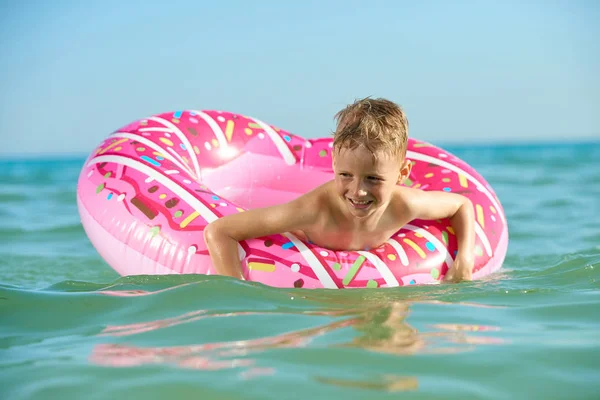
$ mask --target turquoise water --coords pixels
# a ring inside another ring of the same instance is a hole
[[[232,399],[377,399],[382,398],[443,399],[598,399],[600,388],[600,143],[588,144],[524,146],[452,147],[448,148],[477,168],[495,189],[505,207],[511,237],[506,261],[501,272],[480,281],[451,285],[370,290],[282,290],[220,277],[182,276],[121,278],[95,253],[80,224],[75,201],[76,181],[84,159],[0,161],[0,399],[150,399],[173,398]]]

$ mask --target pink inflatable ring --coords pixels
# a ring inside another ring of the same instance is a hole
[[[294,135],[256,119],[227,112],[190,110],[166,113],[133,122],[110,135],[87,159],[78,182],[77,200],[83,226],[93,245],[110,266],[122,275],[159,274],[215,274],[203,237],[203,230],[208,223],[222,216],[290,200],[333,178],[331,159],[332,138],[307,139]],[[428,221],[415,220],[405,226],[379,248],[362,251],[336,252],[301,241],[290,233],[240,242],[239,253],[246,279],[277,287],[318,288],[372,288],[437,283],[452,264],[456,246],[455,236],[448,220]],[[476,218],[476,239],[474,278],[482,277],[500,268],[505,257],[508,239],[507,225],[503,209],[493,190],[475,170],[453,155],[427,143],[410,139],[407,156],[414,164],[407,185],[425,190],[443,190],[463,194],[474,203]]]

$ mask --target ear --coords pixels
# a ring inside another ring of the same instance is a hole
[[[398,184],[402,184],[410,175],[410,173],[412,169],[412,163],[409,159],[405,159],[402,163],[400,169],[400,173],[398,179]]]

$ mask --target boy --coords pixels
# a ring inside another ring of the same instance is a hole
[[[301,239],[332,250],[360,250],[379,247],[404,225],[415,219],[432,220],[449,217],[457,238],[458,250],[453,267],[446,274],[444,280],[452,282],[472,279],[474,238],[474,212],[470,200],[458,194],[414,189],[399,185],[410,175],[411,163],[406,159],[408,122],[402,108],[389,100],[365,98],[354,102],[336,114],[337,126],[335,132],[332,152],[334,179],[288,203],[226,216],[211,223],[205,228],[204,236],[214,267],[219,274],[243,279],[241,266],[238,256],[237,243],[247,239],[288,232],[294,233]]]

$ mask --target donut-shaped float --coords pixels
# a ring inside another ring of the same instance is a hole
[[[86,160],[78,181],[77,199],[82,225],[95,248],[108,264],[122,275],[169,274],[215,274],[203,236],[205,226],[217,218],[251,208],[262,207],[289,201],[333,178],[331,154],[332,138],[305,139],[256,119],[228,112],[189,110],[165,113],[138,120],[109,135]],[[362,251],[333,251],[307,243],[288,233],[243,241],[238,247],[245,278],[275,287],[318,288],[372,288],[437,283],[452,265],[456,249],[456,238],[448,220],[426,221],[415,220],[405,226],[379,248]],[[405,185],[424,190],[442,190],[463,194],[471,200],[475,208],[476,232],[474,279],[479,278],[500,268],[506,254],[508,239],[506,219],[500,202],[490,185],[471,167],[453,155],[426,142],[409,139],[407,157],[414,165]]]

